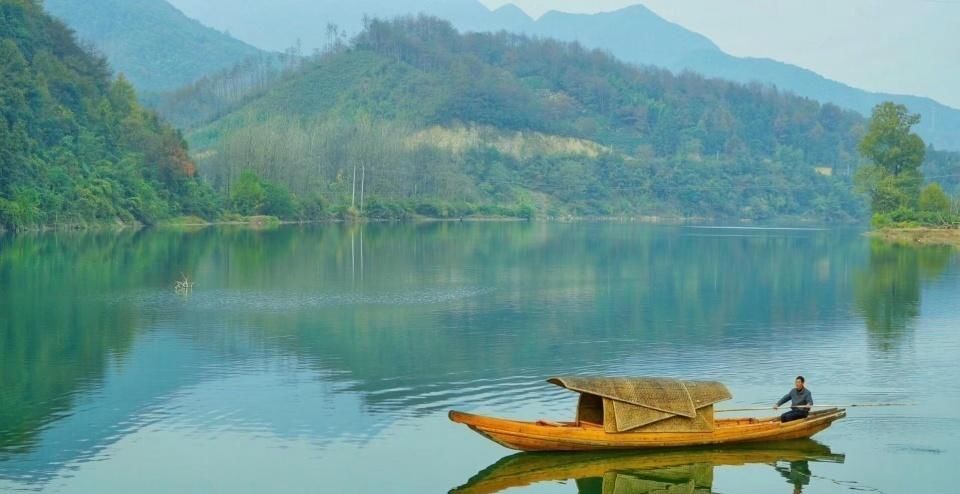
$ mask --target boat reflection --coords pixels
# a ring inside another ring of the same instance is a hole
[[[463,485],[451,490],[450,494],[488,494],[544,482],[574,481],[580,494],[606,494],[689,493],[706,494],[712,492],[714,467],[754,464],[770,464],[787,480],[795,493],[801,492],[811,478],[810,462],[826,462],[843,463],[845,455],[832,453],[828,447],[812,440],[802,440],[747,447],[717,449],[675,450],[651,453],[520,453],[506,457],[480,472]]]

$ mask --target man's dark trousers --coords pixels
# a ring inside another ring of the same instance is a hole
[[[786,412],[781,415],[781,422],[788,422],[805,418],[809,415],[809,410],[801,409],[794,409]]]

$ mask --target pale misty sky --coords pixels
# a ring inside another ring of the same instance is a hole
[[[830,78],[867,90],[928,96],[960,109],[960,0],[510,0],[480,0],[489,7],[494,8],[512,2],[536,18],[549,10],[572,12],[600,12],[641,3],[668,20],[705,35],[729,53],[740,56],[768,57],[808,68]]]

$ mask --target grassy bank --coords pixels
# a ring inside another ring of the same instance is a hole
[[[960,247],[960,228],[938,228],[916,227],[914,228],[887,228],[875,230],[869,233],[871,236],[893,242],[927,245],[951,245]]]
[[[285,222],[274,216],[266,216],[262,215],[254,216],[226,215],[218,220],[206,220],[200,217],[194,216],[185,216],[173,218],[159,223],[157,226],[162,227],[200,227],[218,225],[238,225],[260,227],[276,225],[295,222]]]

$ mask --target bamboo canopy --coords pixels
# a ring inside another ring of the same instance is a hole
[[[668,378],[643,377],[633,378],[568,377],[553,377],[548,382],[581,394],[577,412],[577,421],[603,425],[605,432],[620,433],[639,429],[664,432],[708,432],[714,429],[713,404],[733,398],[728,389],[722,383],[711,381],[686,381]]]

